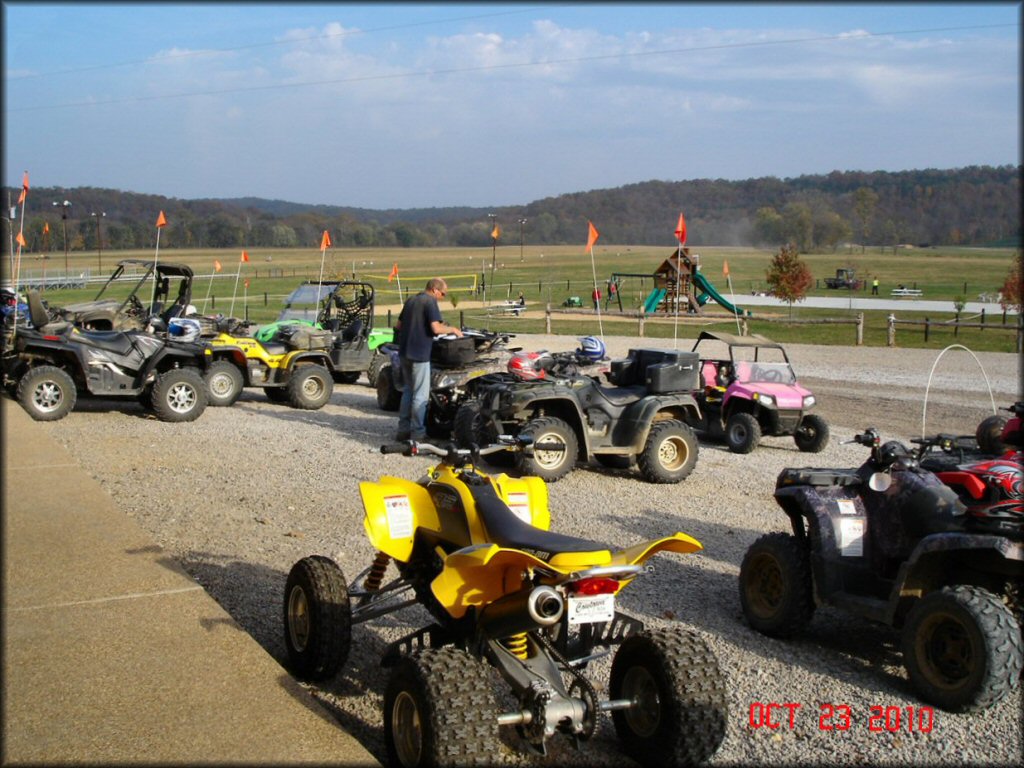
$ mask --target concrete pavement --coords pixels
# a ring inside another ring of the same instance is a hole
[[[377,765],[377,761],[213,600],[186,572],[115,506],[97,483],[13,401],[2,397],[0,407],[4,429],[3,474],[3,704],[2,760],[4,764],[129,763],[310,764]]]

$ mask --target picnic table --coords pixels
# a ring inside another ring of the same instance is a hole
[[[514,300],[509,300],[495,304],[491,308],[499,314],[506,315],[513,315],[517,317],[525,310],[526,306],[524,304]]]
[[[919,289],[909,288],[901,288],[893,288],[890,294],[894,297],[921,297],[923,292]]]

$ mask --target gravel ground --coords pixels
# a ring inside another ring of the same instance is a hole
[[[1018,764],[1022,753],[1020,690],[989,711],[968,716],[937,712],[931,732],[907,729],[907,708],[919,708],[900,662],[898,634],[827,608],[819,609],[806,634],[785,643],[752,632],[742,618],[737,591],[738,567],[748,546],[763,533],[785,529],[784,518],[771,497],[777,473],[787,466],[853,467],[865,459],[863,447],[841,443],[868,426],[878,426],[886,439],[921,435],[922,402],[937,353],[921,350],[792,346],[787,347],[800,378],[819,396],[819,412],[831,423],[832,442],[821,455],[800,455],[789,438],[769,438],[750,456],[734,455],[720,445],[703,443],[694,475],[679,485],[651,485],[632,473],[582,467],[549,488],[553,530],[624,545],[679,530],[698,538],[706,549],[695,555],[662,554],[651,561],[655,568],[621,593],[621,608],[653,625],[691,627],[709,641],[727,678],[729,701],[728,735],[712,763],[828,765]],[[364,535],[358,483],[383,473],[416,479],[431,462],[426,458],[381,457],[377,447],[394,432],[396,417],[378,410],[373,392],[363,383],[337,387],[328,406],[306,413],[268,402],[259,390],[248,390],[232,409],[210,409],[195,423],[178,425],[157,422],[134,404],[84,402],[62,422],[38,425],[69,449],[112,496],[116,504],[154,537],[276,660],[285,660],[280,605],[287,572],[296,560],[316,552],[334,558],[351,578],[370,563],[373,553]],[[373,754],[385,761],[380,709],[386,676],[377,663],[386,644],[425,623],[427,614],[418,608],[355,627],[352,656],[337,679],[310,689]],[[992,410],[986,375],[997,407],[1020,398],[1018,361],[1015,355],[986,353],[977,358],[957,349],[943,356],[930,383],[926,430],[968,433]],[[589,762],[613,767],[632,763],[621,753],[608,717],[580,756],[556,739],[543,765]],[[793,728],[752,728],[749,721],[752,704],[796,704]],[[848,706],[853,721],[847,731],[818,728],[822,705]],[[869,729],[872,707],[899,708],[904,723],[897,733]],[[570,337],[519,336],[515,342],[528,349],[568,349],[577,343]],[[658,346],[627,338],[608,338],[611,356],[623,356],[630,346]],[[606,687],[607,663],[593,665],[599,689]]]

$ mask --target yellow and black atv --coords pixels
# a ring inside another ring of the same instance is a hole
[[[238,399],[244,387],[258,387],[263,389],[269,400],[301,409],[314,410],[321,408],[328,402],[333,391],[334,379],[330,350],[335,336],[331,332],[302,324],[282,325],[271,340],[264,341],[247,334],[248,324],[232,319],[212,321],[205,319],[203,340],[211,350],[213,360],[206,374],[210,406],[230,406]]]
[[[560,733],[577,747],[593,734],[601,713],[609,713],[628,754],[646,766],[684,766],[712,758],[724,739],[727,723],[725,681],[712,650],[697,633],[679,628],[652,628],[618,610],[621,589],[650,570],[643,564],[657,552],[693,553],[702,545],[682,532],[621,548],[550,531],[547,488],[540,478],[483,474],[476,466],[480,457],[495,450],[533,450],[527,440],[502,437],[503,444],[466,449],[411,442],[381,447],[382,453],[427,454],[443,457],[417,482],[389,476],[360,484],[366,533],[377,554],[371,566],[349,583],[337,563],[324,556],[307,556],[293,566],[285,586],[283,609],[285,641],[292,671],[310,681],[335,676],[348,657],[352,626],[417,604],[428,610],[433,622],[390,644],[382,660],[392,670],[384,695],[384,729],[389,760],[399,766],[496,764],[502,748],[499,729],[513,726],[529,751],[545,755],[548,739]],[[585,673],[590,662],[613,651],[608,687],[600,692]],[[504,695],[497,696],[494,685],[500,677]],[[397,575],[385,579],[393,562]]]

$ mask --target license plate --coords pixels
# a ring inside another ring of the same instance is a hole
[[[568,598],[568,622],[573,625],[577,624],[603,622],[610,621],[614,618],[614,594],[599,595]]]

